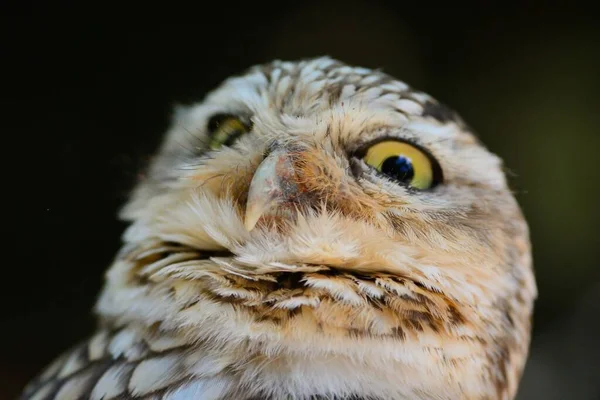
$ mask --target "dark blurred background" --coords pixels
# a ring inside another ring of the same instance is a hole
[[[600,191],[600,111],[600,28],[596,14],[579,9],[574,2],[559,7],[540,3],[503,2],[500,7],[484,1],[455,4],[362,1],[306,2],[273,4],[223,4],[211,9],[187,9],[161,4],[162,18],[151,20],[142,15],[148,6],[126,16],[124,10],[74,9],[55,4],[1,3],[0,34],[3,189],[3,254],[1,266],[0,399],[11,399],[34,374],[65,348],[91,333],[95,324],[90,310],[102,285],[103,273],[119,246],[123,226],[114,216],[147,156],[156,149],[175,104],[196,101],[225,78],[255,64],[276,59],[295,59],[327,54],[352,64],[381,69],[453,106],[471,124],[491,150],[503,157],[511,172],[511,180],[530,223],[539,291],[531,354],[518,399],[600,399],[600,250],[598,198]]]

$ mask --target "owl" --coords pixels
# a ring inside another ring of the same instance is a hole
[[[177,108],[163,142],[118,215],[128,223],[120,249],[108,271],[94,310],[99,323],[96,333],[64,353],[24,389],[22,399],[199,399],[264,400],[514,399],[528,354],[532,316],[537,290],[532,264],[528,225],[507,183],[501,159],[487,149],[458,114],[428,95],[378,70],[350,66],[328,56],[290,62],[279,60],[256,66],[224,81],[199,103]]]

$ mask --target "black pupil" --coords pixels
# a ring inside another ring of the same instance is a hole
[[[410,183],[414,175],[414,171],[412,163],[410,159],[404,156],[400,155],[387,158],[383,163],[381,167],[381,172],[401,182]]]

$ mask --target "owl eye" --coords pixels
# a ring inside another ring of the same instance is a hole
[[[367,148],[362,158],[366,164],[374,168],[380,173],[402,184],[415,189],[428,189],[433,187],[441,181],[441,169],[436,160],[423,150],[409,143],[397,140],[385,140],[376,143]]]
[[[243,122],[241,118],[237,116],[229,114],[218,114],[211,117],[208,122],[208,131],[210,139],[209,146],[211,150],[215,150],[223,146],[223,145],[228,146],[232,145],[237,138],[243,134],[249,132],[251,128],[247,123]]]

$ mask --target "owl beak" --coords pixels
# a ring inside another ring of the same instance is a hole
[[[245,221],[245,227],[249,232],[254,228],[261,217],[268,215],[274,215],[280,211],[279,206],[293,198],[295,198],[298,191],[298,187],[296,183],[294,166],[289,152],[284,149],[275,149],[264,159],[255,172],[250,184],[246,206]]]

